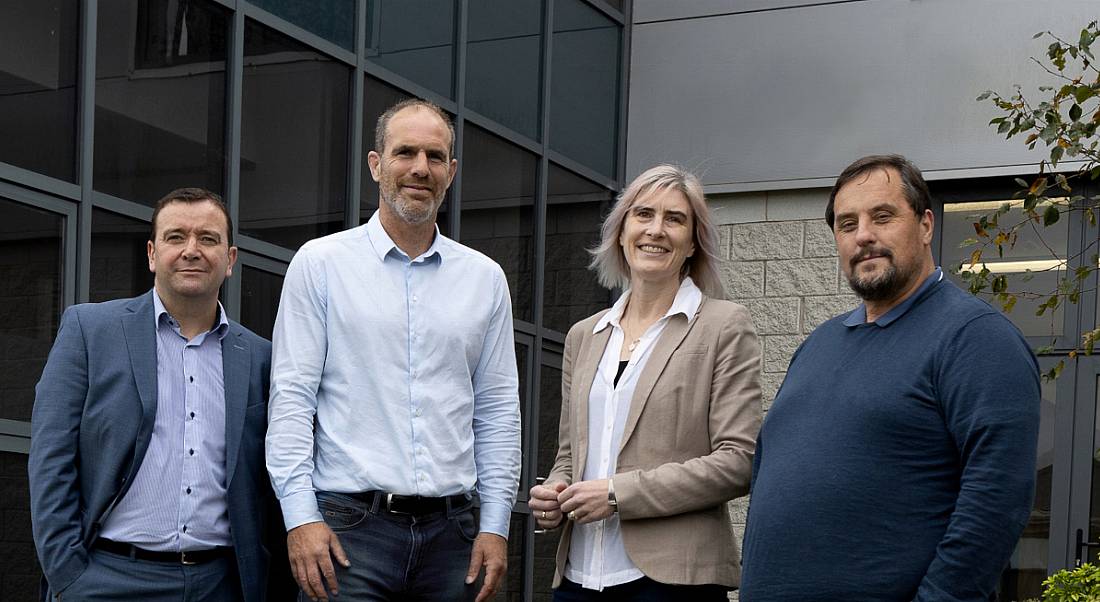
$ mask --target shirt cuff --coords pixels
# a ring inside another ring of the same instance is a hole
[[[304,524],[323,521],[323,517],[319,511],[314,491],[301,491],[288,495],[280,500],[285,526],[288,532],[292,529]]]
[[[482,501],[480,508],[480,532],[497,534],[506,539],[508,538],[509,530],[511,507],[507,504],[496,502],[486,502]]]

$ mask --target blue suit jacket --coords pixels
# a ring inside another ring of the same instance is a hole
[[[121,499],[136,476],[150,442],[157,405],[157,353],[152,291],[136,298],[73,306],[66,310],[36,392],[32,418],[32,438],[28,464],[33,535],[43,573],[51,591],[60,593],[82,573],[88,564],[88,552],[106,516]],[[222,340],[226,427],[226,473],[229,522],[245,600],[258,602],[266,597],[269,565],[268,524],[275,506],[264,462],[264,454],[271,343],[231,320],[228,334]]]

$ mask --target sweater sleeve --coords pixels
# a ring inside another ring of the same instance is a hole
[[[917,602],[970,601],[989,600],[1029,516],[1034,492],[1040,397],[1038,363],[1022,336],[1002,315],[989,313],[969,321],[944,347],[933,370],[934,383],[940,399],[942,416],[958,450],[960,471],[959,494],[947,528],[914,598]]]

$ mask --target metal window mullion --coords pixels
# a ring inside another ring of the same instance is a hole
[[[94,147],[95,86],[95,55],[97,31],[98,0],[87,0],[81,4],[81,36],[78,93],[78,184],[80,188],[80,201],[78,208],[75,247],[74,292],[73,303],[87,302],[90,297],[90,262],[92,202],[94,167],[93,157]]]
[[[350,228],[358,226],[360,221],[362,180],[363,147],[364,128],[370,126],[364,123],[363,109],[365,98],[364,71],[363,72],[366,16],[366,0],[356,0],[356,22],[354,38],[356,62],[352,72],[353,79],[351,113],[349,122],[351,126],[350,147],[348,155],[348,184],[345,221],[345,227]]]
[[[630,24],[632,16],[632,0],[624,0],[624,17],[620,24],[620,58],[618,98],[618,115],[615,139],[617,145],[615,173],[617,182],[625,182],[626,155],[628,128],[628,121],[627,117],[628,103],[630,53],[632,37]]]
[[[27,187],[49,193],[58,197],[66,198],[79,203],[81,196],[81,189],[80,185],[9,164],[0,162],[0,181],[7,181]]]
[[[240,160],[242,144],[241,140],[242,128],[244,42],[245,28],[245,13],[238,9],[232,15],[228,48],[226,82],[226,119],[227,129],[225,133],[226,162],[225,169],[225,199],[233,224],[233,238],[236,244],[240,244],[240,227],[239,220],[241,200],[240,187]],[[241,278],[239,272],[226,280],[223,289],[223,301],[226,311],[230,318],[238,321],[240,310]]]
[[[454,121],[455,125],[455,157],[465,157],[463,152],[466,108],[465,110],[466,53],[468,6],[468,0],[458,0],[455,27],[455,68],[453,72],[455,80],[453,88],[455,95],[456,116]],[[462,180],[463,171],[461,162],[451,187],[451,200],[448,218],[451,239],[461,240],[461,228]]]
[[[241,0],[238,5],[238,12],[268,28],[287,36],[317,52],[322,53],[332,60],[341,62],[349,66],[355,66],[357,62],[357,53],[349,50],[257,6],[247,1]]]

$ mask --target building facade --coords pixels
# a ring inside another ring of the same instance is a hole
[[[378,206],[378,191],[365,164],[377,118],[386,107],[410,95],[429,99],[454,116],[459,171],[439,216],[441,232],[487,254],[503,266],[511,289],[521,386],[524,461],[520,498],[512,514],[509,579],[499,599],[548,599],[555,536],[534,537],[525,498],[535,476],[547,473],[556,448],[562,343],[570,324],[609,304],[610,296],[585,269],[603,214],[622,183],[629,3],[612,0],[14,0],[0,3],[0,314],[0,556],[0,600],[36,600],[39,575],[30,533],[26,473],[33,392],[65,306],[141,294],[153,284],[144,255],[153,203],[167,191],[182,186],[202,186],[223,195],[234,218],[240,263],[221,294],[227,313],[263,336],[270,336],[286,266],[303,241],[364,223]]]
[[[771,402],[797,346],[819,323],[858,304],[839,271],[831,232],[824,223],[824,209],[833,180],[848,163],[868,153],[902,153],[914,161],[930,181],[939,231],[933,243],[936,260],[947,269],[970,256],[958,243],[974,234],[972,216],[994,209],[1016,192],[1015,176],[1031,179],[1042,156],[1041,147],[1030,153],[1019,140],[1006,141],[986,125],[995,114],[991,104],[974,101],[987,88],[1010,94],[1015,83],[1032,92],[1053,80],[1028,57],[1044,57],[1048,40],[1032,40],[1034,33],[1048,30],[1072,41],[1097,12],[1093,1],[951,0],[702,0],[682,3],[636,0],[633,4],[626,178],[659,161],[676,161],[699,172],[720,224],[727,293],[749,307],[762,338],[765,409]],[[1058,380],[1043,384],[1036,496],[1030,520],[1000,585],[1001,600],[1037,598],[1047,573],[1074,564],[1078,558],[1095,560],[1100,529],[1100,415],[1096,412],[1100,363],[1095,357],[1070,357],[1079,332],[1096,327],[1098,311],[1094,276],[1080,302],[1039,318],[1033,314],[1038,302],[1021,301],[1010,315],[1036,348],[1053,343],[1053,350],[1039,359],[1045,370],[1065,359],[1066,370]],[[996,273],[1055,268],[1034,278],[1029,286],[1037,291],[1090,258],[1098,241],[1097,229],[1072,218],[1044,231],[1045,240],[1058,255],[1055,260],[1033,233],[1024,232],[1014,248],[987,266]],[[736,503],[742,522],[748,500]]]

